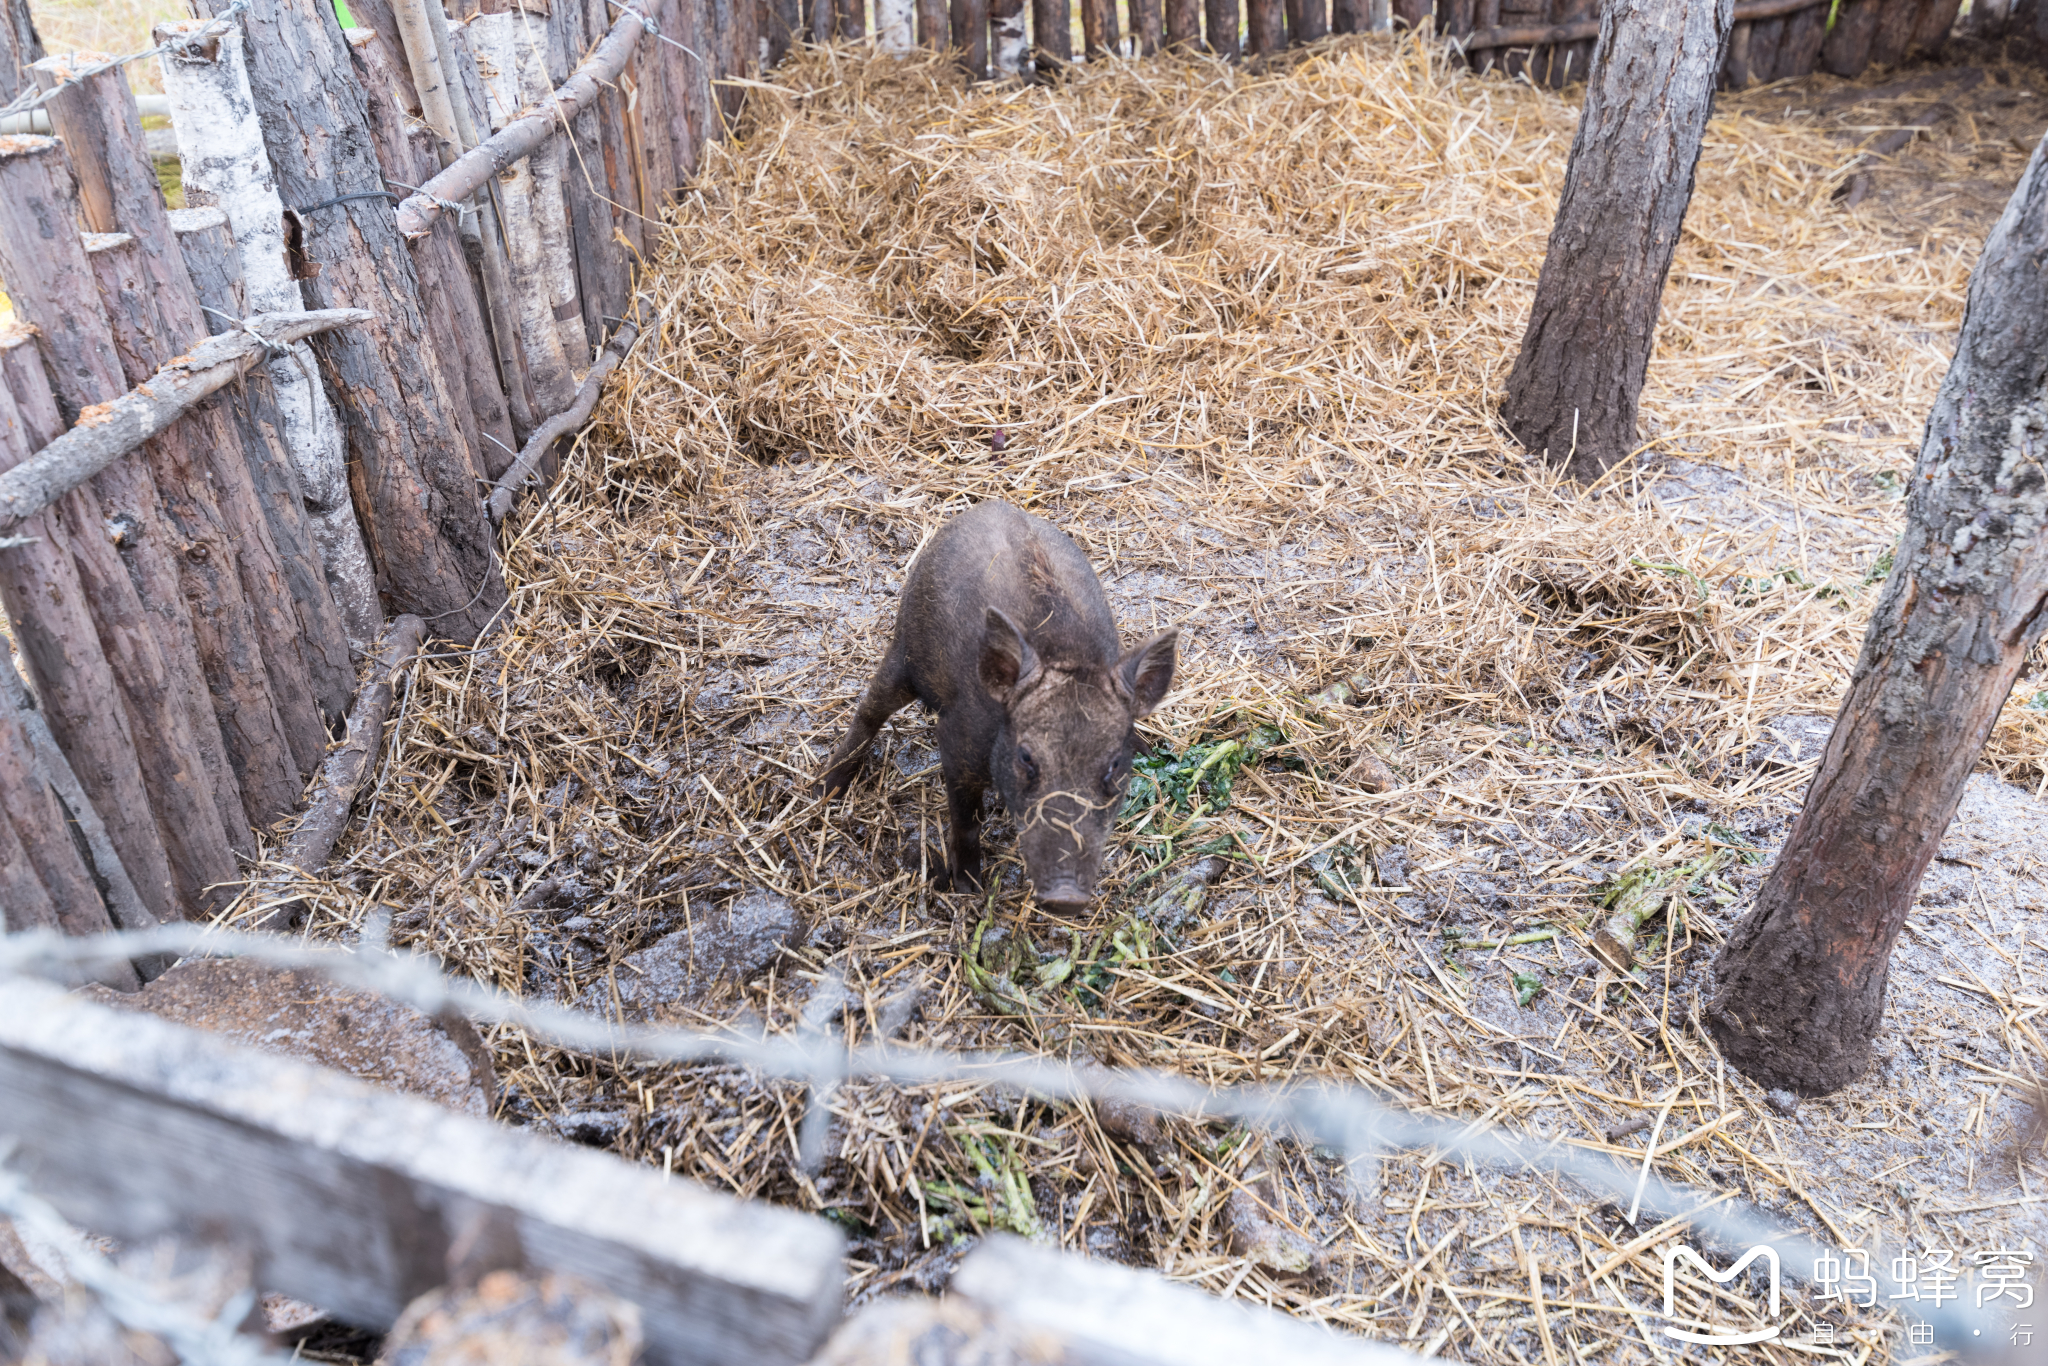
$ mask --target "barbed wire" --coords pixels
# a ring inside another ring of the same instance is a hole
[[[1006,1087],[1052,1099],[1124,1102],[1193,1119],[1226,1120],[1293,1136],[1341,1153],[1354,1198],[1375,1189],[1379,1161],[1401,1152],[1425,1151],[1427,1163],[1453,1157],[1492,1168],[1520,1169],[1568,1179],[1621,1207],[1639,1211],[1637,1245],[1688,1226],[1715,1248],[1772,1246],[1792,1280],[1810,1282],[1808,1272],[1844,1249],[1777,1221],[1745,1202],[1665,1180],[1647,1159],[1639,1165],[1562,1138],[1528,1135],[1488,1121],[1447,1118],[1390,1105],[1356,1084],[1329,1079],[1210,1087],[1167,1072],[1072,1065],[1039,1055],[992,1051],[958,1053],[879,1042],[848,1045],[810,1018],[791,1035],[729,1028],[721,1032],[617,1023],[563,1007],[522,1001],[467,980],[449,978],[429,956],[386,946],[388,924],[376,915],[355,950],[274,936],[223,931],[185,923],[78,939],[44,928],[0,937],[0,984],[13,975],[73,981],[108,961],[163,954],[243,958],[320,973],[332,981],[398,1000],[432,1017],[452,1008],[475,1021],[516,1027],[549,1044],[586,1054],[678,1063],[723,1062],[810,1086],[814,1102],[849,1081],[866,1078],[910,1086],[950,1082]],[[1991,1360],[1992,1346],[1957,1306],[1915,1309],[1968,1359]],[[806,1157],[814,1154],[821,1132],[806,1135]]]
[[[57,94],[107,71],[138,61],[166,54],[180,46],[199,41],[225,30],[236,16],[247,10],[251,0],[232,0],[228,7],[191,34],[182,34],[148,49],[109,59],[72,73],[63,80],[48,89],[27,88],[0,108],[0,118],[28,112],[40,107]]]

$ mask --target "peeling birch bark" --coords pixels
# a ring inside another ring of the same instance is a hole
[[[245,304],[254,313],[304,312],[303,296],[290,271],[284,234],[285,217],[262,138],[248,79],[241,28],[231,25],[202,48],[168,52],[159,61],[178,139],[187,202],[222,209],[240,253]],[[290,454],[296,466],[325,571],[352,641],[372,641],[384,620],[374,577],[350,496],[341,431],[309,347],[299,341],[288,355],[266,363]],[[203,28],[202,20],[159,25],[152,36],[157,43]]]
[[[882,50],[897,53],[909,51],[913,45],[913,26],[914,0],[875,0],[878,42]]]
[[[497,187],[514,275],[519,332],[543,412],[557,412],[572,402],[575,386],[570,354],[557,323],[555,244],[566,254],[566,217],[561,201],[559,139],[551,138],[498,174]],[[544,32],[518,12],[479,14],[464,27],[485,89],[489,122],[495,133],[512,122],[526,103],[526,66],[538,66],[545,84]],[[573,265],[569,266],[568,281],[573,302]]]

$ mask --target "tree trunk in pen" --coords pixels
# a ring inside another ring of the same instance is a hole
[[[1297,45],[1312,43],[1326,37],[1330,31],[1329,6],[1330,0],[1289,0],[1288,13],[1291,41]]]
[[[1085,50],[1090,60],[1097,60],[1117,55],[1121,38],[1115,0],[1080,0]],[[955,0],[957,13],[959,0]]]
[[[1509,378],[1502,419],[1521,444],[1584,483],[1592,481],[1636,449],[1636,414],[1663,288],[1686,209],[1732,13],[1732,0],[1612,0],[1602,11],[1598,50],[1523,343]]]
[[[952,45],[961,55],[962,64],[973,78],[982,79],[988,75],[988,0],[951,0]]]
[[[1158,53],[1164,41],[1161,0],[1128,0],[1128,12],[1133,32],[1133,37],[1138,55],[1149,56]]]
[[[841,39],[856,40],[865,37],[865,6],[862,0],[837,0],[837,11],[838,17],[837,34]]]
[[[220,208],[226,216],[240,259],[245,302],[250,313],[301,310],[305,302],[287,257],[286,224],[242,60],[243,32],[232,26],[203,45],[166,54],[160,64],[183,162],[183,184],[188,204]],[[368,642],[383,618],[374,576],[348,487],[343,436],[310,347],[303,342],[265,368],[329,584],[352,639]],[[156,28],[159,44],[203,27],[196,20]]]
[[[151,453],[168,513],[182,547],[178,565],[198,655],[249,827],[261,828],[294,808],[303,788],[297,752],[318,753],[325,741],[306,681],[290,674],[291,654],[281,654],[276,678],[292,691],[281,700],[265,650],[265,638],[286,648],[283,590],[273,547],[262,544],[262,519],[231,418],[214,402],[191,412],[152,441]],[[121,366],[122,391],[148,381],[160,366],[182,352],[157,306],[161,296],[151,290],[133,236],[96,233],[90,260]],[[232,518],[219,506],[222,494],[230,500]]]
[[[1353,34],[1371,31],[1371,15],[1368,0],[1332,0],[1331,31],[1337,34]]]
[[[1201,0],[1166,0],[1164,17],[1165,41],[1168,47],[1187,52],[1197,51],[1201,45]]]
[[[148,912],[159,920],[179,919],[182,910],[136,742],[135,717],[155,714],[136,706],[116,669],[154,642],[112,635],[113,651],[104,646],[90,603],[105,600],[124,584],[132,601],[134,592],[90,490],[79,488],[17,530],[32,543],[0,551],[0,601],[5,603],[15,645],[28,669],[44,715],[94,807],[103,813],[111,842]],[[26,328],[0,335],[0,374],[6,378],[0,404],[0,466],[11,469],[38,448],[60,425],[37,342]],[[130,601],[126,626],[141,634],[141,608]]]
[[[321,748],[345,716],[354,681],[346,624],[323,571],[319,549],[272,385],[260,380],[239,385],[222,405],[236,423],[271,543],[276,549],[295,627],[291,639],[311,686],[321,722]],[[222,209],[172,210],[167,217],[201,307],[216,334],[250,313],[243,296],[239,258]],[[294,752],[304,770],[318,763],[320,749],[302,755],[295,737]]]
[[[606,147],[605,107],[618,101],[616,91],[608,89],[593,103],[570,118],[564,163],[577,296],[586,337],[594,344],[609,334],[608,318],[624,317],[629,305],[632,272],[629,255],[616,223],[614,205],[627,203],[629,197],[613,184],[618,159]],[[573,61],[604,33],[603,0],[561,0],[554,13],[563,44]]]
[[[1025,72],[1027,59],[1026,10],[1025,0],[990,0],[991,59],[993,74],[1000,76],[1016,76]]]
[[[212,619],[194,618],[203,631],[201,658],[250,824],[264,826],[292,807],[328,740],[316,691],[302,651],[298,615],[291,611],[282,554],[272,539],[262,499],[233,416],[219,401],[194,412],[160,444],[167,451],[190,449],[196,477],[190,492],[167,486],[165,496],[175,515],[182,501],[190,518],[209,520],[209,538],[197,539],[198,521],[186,527],[188,541],[181,569],[194,610],[211,603]],[[55,94],[46,106],[80,176],[86,224],[97,234],[126,233],[132,245],[93,253],[94,267],[128,386],[144,382],[162,365],[212,333],[171,228],[159,181],[143,145],[134,99],[121,72],[109,70]],[[48,59],[36,66],[37,81],[48,90],[69,73]]]
[[[802,0],[766,0],[763,16],[765,36],[767,40],[767,58],[769,65],[777,65],[786,58],[790,50],[807,38],[802,29]]]
[[[1863,1074],[1882,1018],[1889,957],[1978,757],[2029,654],[2048,630],[2048,280],[2048,139],[2043,139],[1986,243],[1972,276],[1957,348],[1926,425],[1908,497],[1906,526],[1817,774],[1753,909],[1735,928],[1718,961],[1708,1024],[1727,1059],[1759,1083],[1813,1096],[1835,1090]]]
[[[1032,54],[1039,79],[1048,78],[1072,60],[1071,26],[1069,0],[1032,0]]]
[[[538,412],[539,399],[520,338],[511,261],[506,245],[494,179],[476,192],[471,201],[478,226],[475,267],[481,281],[484,316],[489,325],[516,441],[521,441],[546,416]],[[479,145],[488,133],[487,105],[465,27],[447,29],[451,101],[464,151]]]
[[[1283,50],[1285,45],[1285,0],[1248,0],[1247,51],[1254,56],[1269,56]]]
[[[341,301],[376,312],[377,323],[328,333],[313,342],[343,420],[352,489],[361,494],[361,512],[381,587],[397,609],[418,614],[437,632],[467,644],[495,616],[505,597],[490,530],[477,494],[473,465],[461,448],[440,363],[427,346],[411,258],[403,248],[372,147],[367,114],[332,7],[323,0],[254,0],[241,18],[252,38],[246,49],[250,85],[279,192],[300,235],[299,251],[318,272],[300,282],[308,304],[324,308]],[[199,0],[209,10],[226,8],[225,0]]]
[[[238,878],[235,851],[255,848],[194,643],[195,628],[178,565],[185,544],[165,508],[155,478],[185,471],[188,463],[157,440],[101,471],[92,482],[105,523],[115,530],[124,570],[117,579],[86,583],[104,649],[122,656],[115,670],[131,712],[132,733],[146,741],[140,755],[180,904],[198,913],[220,903],[218,890]],[[72,415],[125,393],[125,384],[82,239],[67,228],[81,217],[75,186],[56,138],[17,137],[0,146],[0,270],[19,318],[39,329],[59,407]],[[36,446],[57,434],[45,431]]]
[[[0,0],[0,102],[10,101],[33,83],[27,68],[45,55],[28,0]]]
[[[878,45],[882,51],[897,53],[909,51],[914,45],[914,29],[915,11],[914,0],[876,0],[876,25]]]
[[[1226,60],[1234,60],[1241,55],[1240,33],[1242,22],[1240,0],[1205,0],[1206,44],[1209,51]]]
[[[932,51],[945,51],[951,46],[951,20],[947,0],[915,0],[919,44]],[[831,0],[815,0],[822,7],[828,7]]]

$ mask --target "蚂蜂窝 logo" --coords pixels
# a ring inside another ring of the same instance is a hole
[[[1765,1259],[1768,1269],[1770,1318],[1776,1319],[1780,1311],[1780,1264],[1776,1249],[1768,1245],[1758,1245],[1749,1249],[1725,1271],[1717,1271],[1694,1249],[1679,1243],[1663,1252],[1663,1314],[1668,1320],[1677,1318],[1675,1299],[1677,1262],[1682,1258],[1688,1259],[1713,1282],[1726,1285],[1759,1258]],[[1668,1326],[1664,1331],[1668,1337],[1688,1342],[1717,1345],[1738,1345],[1759,1343],[1777,1338],[1782,1330],[1775,1324],[1771,1327],[1736,1333],[1700,1332]]]

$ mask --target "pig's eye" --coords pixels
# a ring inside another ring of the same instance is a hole
[[[1035,758],[1028,748],[1020,746],[1017,752],[1019,768],[1025,788],[1035,787],[1039,778],[1039,767]]]

